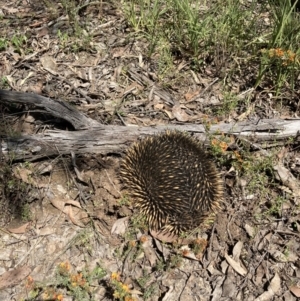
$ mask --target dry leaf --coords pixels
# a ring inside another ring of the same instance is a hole
[[[290,289],[290,290],[296,297],[300,298],[300,287],[296,286],[292,286],[288,288]]]
[[[79,202],[78,201],[74,201],[74,200],[69,199],[64,202],[67,204],[72,205],[76,207],[81,209],[82,208]]]
[[[258,286],[261,285],[261,284],[263,280],[264,274],[265,276],[265,271],[263,266],[261,265],[260,264],[256,270],[256,272],[253,279],[254,283]]]
[[[139,295],[143,295],[144,294],[140,291],[135,289],[131,290],[130,291],[131,294]]]
[[[187,246],[183,246],[179,249],[181,250],[181,255],[182,255],[186,258],[192,259],[198,261],[200,260],[195,256],[195,255],[193,251],[191,251],[191,249]]]
[[[159,103],[154,105],[154,110],[159,110],[157,111],[163,110],[164,106],[164,104]]]
[[[74,167],[75,172],[78,179],[82,182],[86,184],[88,183],[84,181],[83,176],[84,172],[80,172],[77,167]]]
[[[157,257],[156,253],[153,248],[152,246],[152,242],[150,241],[153,240],[149,238],[142,244],[145,255],[146,259],[147,258],[150,263],[151,267],[154,267],[156,265],[157,261]]]
[[[237,120],[241,121],[245,119],[245,118],[251,114],[254,109],[254,104],[250,104],[252,105],[249,105],[247,110],[243,113],[238,116],[237,119]]]
[[[7,11],[8,14],[15,14],[19,12],[19,9],[11,7],[3,6],[2,9]]]
[[[111,232],[111,234],[124,234],[126,232],[128,225],[128,217],[123,217],[125,218],[121,218],[117,220],[116,220],[112,227]]]
[[[33,72],[29,72],[27,76],[22,80],[21,79],[20,86],[23,86],[28,79],[34,76],[34,73]]]
[[[290,251],[286,254],[283,253],[278,250],[276,245],[272,245],[269,249],[268,252],[277,260],[281,262],[296,262],[298,259],[299,258],[298,255],[291,251]]]
[[[37,235],[43,236],[50,235],[54,233],[55,233],[55,229],[52,227],[46,227],[42,228],[40,231],[40,229],[36,229]]]
[[[267,301],[271,300],[274,296],[279,290],[281,286],[281,283],[279,275],[278,276],[277,272],[271,281],[267,291],[262,294],[257,298],[253,301]]]
[[[64,208],[64,212],[68,217],[69,215],[69,217],[73,224],[77,225],[81,227],[83,227],[83,225],[74,217],[72,209],[72,206],[65,206]]]
[[[234,260],[238,260],[240,256],[243,246],[243,242],[242,241],[238,241],[234,247],[232,253]]]
[[[49,28],[46,26],[45,26],[37,30],[36,31],[37,37],[39,37],[39,38],[49,34]]]
[[[56,72],[57,68],[56,62],[54,58],[50,56],[46,56],[48,55],[42,57],[41,56],[40,61],[44,69],[49,70],[55,72]]]
[[[223,291],[222,286],[224,282],[225,276],[219,276],[218,278],[217,276],[216,283],[214,283],[215,287],[214,291],[213,292],[213,296],[211,300],[214,301],[219,301],[221,299]]]
[[[32,173],[33,172],[29,170],[24,168],[14,168],[13,171],[14,175],[19,179],[20,179],[24,182],[30,184],[32,184],[33,181],[31,177],[30,176]]]
[[[64,202],[59,198],[53,198],[55,199],[51,199],[51,202],[54,207],[63,212],[65,206],[65,202]]]
[[[134,95],[138,93],[139,91],[143,90],[143,87],[136,82],[133,82],[133,83],[126,87],[124,91],[123,90],[123,94],[122,96],[124,97],[129,94],[134,94]]]
[[[152,230],[150,230],[150,234],[153,235],[151,236],[163,242],[168,243],[174,242],[174,241],[178,239],[178,236],[167,232],[159,232]]]
[[[180,105],[175,105],[172,110],[172,112],[174,116],[178,121],[185,122],[189,120],[189,115],[185,112],[186,111],[182,109]]]
[[[63,200],[57,197],[51,200],[52,205],[61,211],[64,212],[64,209],[65,205],[72,205],[76,207],[81,208],[80,202],[69,199],[63,199]]]
[[[164,110],[164,111],[167,115],[170,120],[173,120],[175,118],[172,112],[168,110]]]
[[[30,268],[27,266],[22,266],[24,267],[19,267],[13,270],[8,271],[4,273],[0,276],[0,290],[5,288],[14,286],[18,284],[31,273],[31,268]]]
[[[237,284],[235,281],[236,277],[236,273],[231,267],[227,269],[226,277],[223,283],[222,288],[223,290],[222,295],[232,300],[233,298],[235,301],[235,298],[237,294],[239,289],[238,290]]]
[[[53,165],[45,162],[41,164],[38,168],[38,173],[42,175],[46,173],[50,173],[53,169]]]
[[[246,223],[245,226],[244,225],[246,231],[248,235],[252,238],[255,236],[255,228],[250,225]]]
[[[160,243],[160,241],[156,239],[154,239],[155,244],[158,250],[163,254],[163,257],[166,261],[167,259],[170,255],[170,249],[165,245]]]
[[[114,49],[112,57],[114,58],[118,58],[123,56],[125,52],[125,48],[120,48],[122,47],[118,48],[117,47],[115,48]]]
[[[84,211],[80,209],[76,208],[74,208],[71,206],[65,206],[64,213],[68,215],[73,224],[74,224],[80,227],[85,227],[85,226],[89,221],[88,214]]]
[[[184,95],[185,100],[188,102],[189,102],[194,99],[199,95],[200,95],[201,91],[202,90],[198,90],[193,92],[191,92],[193,93],[189,92]]]
[[[300,195],[300,187],[299,182],[293,175],[286,167],[284,167],[282,163],[278,163],[277,165],[273,167],[275,174],[276,179],[282,181],[283,184],[292,190],[293,194],[295,197],[299,197]]]
[[[29,224],[30,223],[27,223],[17,228],[8,228],[7,230],[12,233],[17,234],[22,234],[26,232],[26,229]]]
[[[242,268],[241,263],[236,261],[230,257],[229,256],[226,252],[225,255],[225,257],[227,261],[236,272],[241,275],[244,276],[247,274],[247,270],[243,267]]]

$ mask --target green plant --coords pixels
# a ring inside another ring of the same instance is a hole
[[[275,87],[276,95],[280,94],[280,91],[285,85],[293,89],[296,81],[300,73],[299,51],[300,35],[299,31],[300,29],[300,16],[294,12],[296,1],[292,6],[290,0],[280,1],[269,0],[268,2],[273,16],[273,26],[267,48],[261,50],[261,58],[258,77],[257,78],[256,86],[260,84],[263,77],[268,77],[272,79]]]
[[[289,85],[292,89],[295,83],[296,77],[299,73],[300,64],[299,59],[299,55],[291,50],[285,50],[281,48],[272,48],[268,49],[264,49],[261,51],[262,55],[261,60],[262,74],[266,75],[267,71],[273,77],[275,82],[276,88],[276,94],[277,96],[281,89],[285,85]]]
[[[3,89],[7,88],[9,86],[9,82],[6,76],[2,76],[1,79],[0,87]]]
[[[223,115],[221,116],[227,115],[231,113],[237,108],[238,104],[238,98],[236,94],[229,92],[224,92],[223,97],[223,102],[221,106],[218,110],[218,115]]]
[[[157,290],[157,286],[156,285],[152,283],[151,285],[148,284],[150,279],[151,278],[149,273],[147,270],[143,270],[143,276],[137,279],[137,282],[142,289],[143,291],[143,299],[146,300],[151,299],[151,296],[153,296],[153,293]]]
[[[280,215],[282,210],[282,205],[286,202],[285,198],[281,197],[282,196],[278,196],[274,199],[272,199],[271,203],[271,207],[269,209],[267,213],[271,215],[276,216]]]
[[[151,300],[154,294],[158,289],[157,285],[155,284],[153,284],[145,288],[143,295],[144,300]]]
[[[99,280],[103,278],[106,274],[105,270],[98,266],[91,271],[86,269],[81,272],[71,272],[70,265],[64,262],[59,265],[57,271],[57,283],[67,288],[69,295],[74,296],[74,300],[90,300],[90,295],[91,285],[94,280]]]
[[[228,155],[227,151],[228,147],[231,143],[231,137],[218,132],[211,135],[209,135],[210,143],[210,153],[219,166],[226,166],[231,164],[231,160]]]
[[[148,229],[148,225],[145,217],[137,213],[138,214],[134,214],[131,219],[131,227],[129,229],[133,232],[131,233],[136,233],[138,228],[139,229],[146,231]]]
[[[73,270],[69,262],[62,262],[57,266],[55,280],[51,281],[49,284],[45,283],[40,283],[36,282],[29,276],[26,281],[25,286],[28,293],[29,299],[25,300],[47,300],[62,301],[64,298],[65,293],[73,298],[71,300],[90,301],[94,300],[94,296],[95,283],[102,279],[106,275],[106,271],[99,266],[96,267],[91,271],[87,268],[81,272],[73,271]]]
[[[183,259],[183,257],[182,256],[178,254],[173,254],[175,255],[171,255],[168,262],[167,263],[167,269],[177,268],[181,267]]]
[[[200,238],[196,239],[192,242],[191,246],[193,251],[196,255],[201,254],[203,254],[206,248],[208,243],[207,240],[203,239],[198,239]]]
[[[131,296],[131,294],[129,286],[121,281],[121,277],[120,273],[115,272],[111,274],[111,282],[110,282],[112,286],[114,291],[113,296],[116,300],[125,301],[135,301],[136,299]]]
[[[166,269],[166,264],[164,260],[162,259],[164,258],[159,258],[156,264],[155,269],[156,271],[161,272],[165,271]]]
[[[143,288],[144,288],[149,281],[150,277],[150,276],[145,269],[144,271],[143,269],[143,276],[137,279],[138,284]]]
[[[29,204],[24,204],[21,208],[21,219],[24,221],[30,221],[32,219],[32,215],[31,210]]]
[[[6,50],[7,46],[8,46],[9,42],[6,38],[0,38],[0,51]]]
[[[125,195],[126,196],[122,196],[122,197],[118,202],[119,205],[122,206],[124,205],[127,206],[131,203],[130,202],[129,198]]]
[[[17,52],[21,54],[22,50],[22,48],[26,42],[27,41],[27,37],[26,36],[21,34],[16,34],[18,35],[14,35],[11,39],[11,43],[14,47]]]
[[[58,29],[57,35],[63,48],[65,48],[69,40],[69,37],[67,33],[63,33],[59,30]]]
[[[148,0],[129,0],[128,2],[124,1],[124,12],[127,18],[129,24],[133,27],[135,31],[139,32],[140,31],[146,31],[151,34],[155,34],[155,31],[157,27],[159,18],[165,14],[166,9],[161,0],[156,0],[152,1]]]

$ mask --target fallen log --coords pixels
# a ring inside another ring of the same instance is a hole
[[[22,135],[19,137],[10,137],[5,135],[1,137],[1,146],[2,154],[15,160],[33,160],[60,154],[69,154],[73,152],[77,154],[94,153],[108,154],[109,153],[121,153],[131,143],[141,137],[154,134],[167,129],[173,129],[190,132],[203,142],[211,135],[218,135],[222,134],[235,136],[246,141],[250,141],[252,146],[260,144],[259,148],[266,146],[283,144],[288,139],[298,137],[300,128],[300,119],[258,119],[232,123],[221,123],[213,125],[208,128],[201,124],[186,124],[182,125],[174,124],[169,124],[164,126],[148,127],[103,125],[79,112],[74,108],[62,101],[58,101],[33,94],[24,93],[0,90],[0,102],[8,104],[14,102],[30,105],[34,107],[38,107],[48,113],[68,121],[74,126],[74,131],[47,130],[43,133],[32,135]]]

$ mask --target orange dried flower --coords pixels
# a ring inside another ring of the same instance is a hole
[[[187,249],[183,249],[182,252],[183,257],[184,256],[188,256],[189,254],[189,250]]]
[[[207,240],[200,238],[198,238],[194,240],[193,244],[193,248],[194,252],[198,254],[203,252],[207,246]]]
[[[234,151],[235,156],[236,158],[239,162],[243,162],[243,160],[239,152],[238,151]]]
[[[113,272],[111,275],[111,280],[121,281],[120,280],[120,273],[116,272]]]
[[[296,55],[293,51],[289,50],[284,50],[281,48],[270,48],[268,52],[269,57],[272,58],[274,57],[279,59],[282,60],[283,60],[282,65],[286,66],[289,64],[294,62],[296,58]],[[264,53],[267,51],[263,51],[262,49],[262,53]]]
[[[25,287],[28,289],[33,289],[34,287],[34,281],[32,277],[30,276],[28,276],[26,280]]]
[[[50,289],[46,289],[46,291],[42,293],[41,298],[42,296],[42,300],[53,300],[62,301],[63,299],[63,295],[61,294],[56,293],[54,289],[52,288],[48,288]]]
[[[58,266],[58,270],[60,274],[65,275],[69,273],[71,267],[69,262],[67,261],[65,262],[61,262]]]
[[[77,285],[82,287],[83,286],[86,284],[86,281],[83,276],[82,273],[77,273],[79,274],[74,274],[70,276],[72,286],[77,286]]]
[[[148,239],[146,235],[142,235],[140,238],[140,241],[143,243],[145,243]]]
[[[286,55],[287,55],[287,59],[292,62],[296,61],[295,60],[296,54],[290,50],[287,50]]]
[[[273,51],[275,52],[275,56],[280,57],[280,58],[285,56],[283,55],[285,54],[283,50],[281,48],[277,48]]]
[[[131,247],[135,247],[136,245],[136,241],[133,240],[129,242],[129,244]]]
[[[211,143],[213,146],[218,147],[221,149],[222,153],[223,153],[228,149],[228,145],[225,141],[221,141],[217,139],[213,139]]]
[[[57,296],[57,300],[59,301],[63,301],[63,296],[64,295],[60,294]]]
[[[218,141],[217,139],[213,139],[211,142],[211,143],[213,146],[217,146],[219,142]]]
[[[128,285],[124,284],[122,284],[122,288],[125,292],[129,292],[129,288]]]
[[[70,270],[70,264],[67,260],[66,262],[62,262],[58,265],[62,268],[65,268],[66,270]]]
[[[223,142],[220,142],[220,146],[223,152],[225,152],[227,150],[228,146],[228,145],[225,141],[221,141]]]

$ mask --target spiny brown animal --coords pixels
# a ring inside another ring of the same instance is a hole
[[[159,134],[148,137],[139,142],[134,143],[127,151],[126,155],[122,160],[120,173],[123,181],[128,191],[129,196],[133,198],[136,206],[146,218],[149,224],[150,229],[158,231],[165,231],[177,234],[182,231],[192,229],[200,225],[212,212],[218,209],[223,196],[223,184],[219,173],[214,164],[208,157],[198,140],[185,133],[178,131],[166,131]]]

